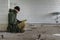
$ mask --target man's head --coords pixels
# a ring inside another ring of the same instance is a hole
[[[20,11],[20,7],[19,6],[15,6],[14,8],[18,13]]]

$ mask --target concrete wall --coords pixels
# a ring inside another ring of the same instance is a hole
[[[23,19],[27,19],[27,22],[30,23],[55,23],[55,19],[54,21],[55,17],[54,17],[49,16],[51,17],[45,15],[48,15],[49,13],[56,12],[60,12],[60,7],[59,3],[60,5],[60,0],[17,0],[19,1],[14,0],[10,0],[10,4],[9,4],[8,0],[0,0],[0,23],[3,24],[7,24],[7,19],[8,11],[8,5],[10,5],[10,7],[9,8],[12,8],[17,5],[21,7],[21,10],[19,14],[18,15],[17,19],[22,20]],[[60,20],[60,18],[58,19]],[[60,22],[60,21],[59,21],[59,22]]]
[[[7,23],[7,19],[8,11],[8,0],[0,0],[0,24],[3,24]]]
[[[8,0],[0,0],[0,31],[3,30],[1,31],[6,30],[7,26],[7,22],[8,10]]]
[[[51,16],[45,16],[48,15],[49,13],[52,13],[52,12],[60,12],[60,5],[59,4],[60,4],[60,0],[18,0],[17,2],[16,0],[11,0],[11,5],[10,5],[12,9],[14,6],[19,5],[21,7],[21,11],[20,14],[18,14],[18,17],[17,17],[19,20],[22,20],[22,19],[27,19],[27,22],[29,22],[29,23],[55,23],[55,16],[54,17],[51,17]],[[60,19],[59,20],[60,20]],[[60,22],[60,21],[59,21]]]

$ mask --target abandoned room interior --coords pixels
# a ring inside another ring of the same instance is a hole
[[[0,0],[0,40],[60,40],[60,0]],[[24,30],[26,30],[22,33],[18,32],[20,33],[15,33],[7,32],[8,22],[8,17],[9,9],[13,9],[15,6],[19,6],[20,8],[20,13],[19,11],[16,18],[21,21],[24,20],[23,23],[18,25],[21,27],[21,24],[23,26],[24,24]]]

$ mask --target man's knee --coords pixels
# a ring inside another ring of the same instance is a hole
[[[18,25],[18,26],[20,29],[24,29],[25,27],[25,23],[23,22],[19,24]]]

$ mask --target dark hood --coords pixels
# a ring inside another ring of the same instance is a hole
[[[16,10],[13,9],[9,9],[9,12],[16,12],[17,14]]]

